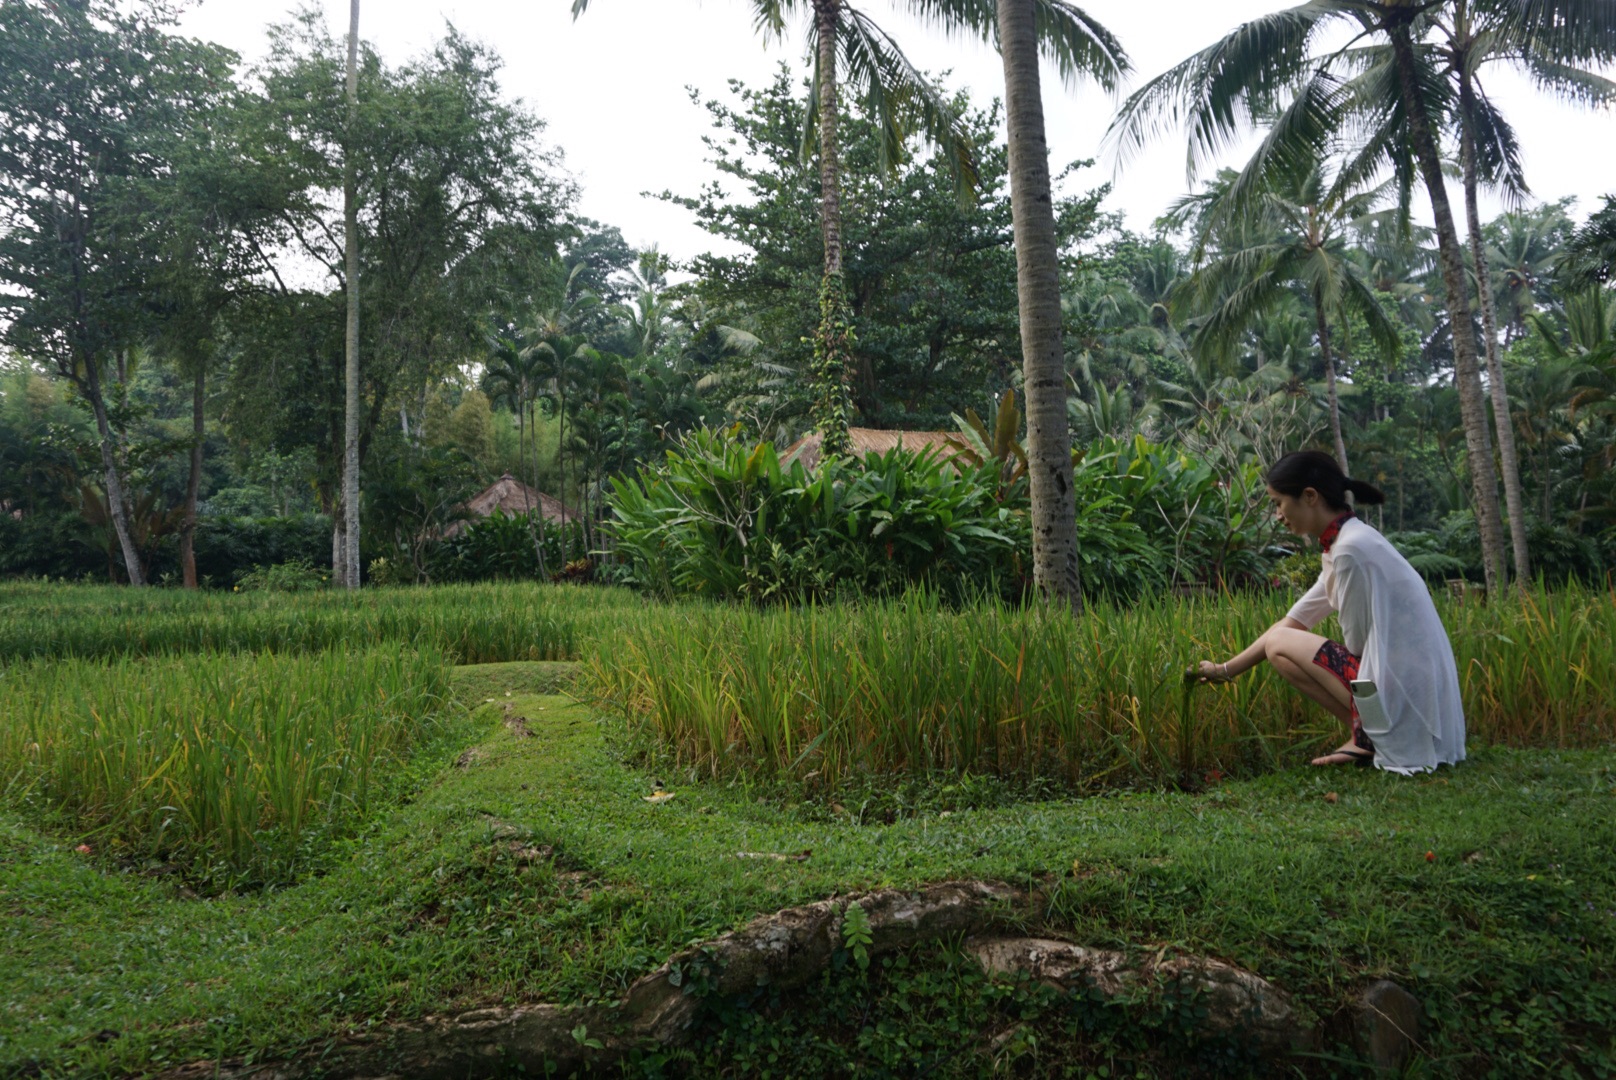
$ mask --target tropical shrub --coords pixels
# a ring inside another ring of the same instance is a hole
[[[1272,584],[1286,593],[1299,596],[1316,582],[1321,572],[1322,564],[1320,551],[1316,549],[1295,552],[1279,560],[1272,569]]]
[[[57,512],[36,512],[17,515],[0,512],[0,577],[34,577],[109,580],[108,558],[100,545],[87,540],[87,527],[78,513],[65,510]]]
[[[799,463],[782,466],[771,444],[750,446],[722,433],[702,432],[634,480],[618,480],[611,501],[618,552],[631,566],[632,583],[665,595],[688,593],[759,600],[892,595],[925,580],[952,598],[984,590],[1015,596],[1026,588],[1031,549],[1026,471],[986,445],[963,444],[955,454],[902,450],[824,463],[812,474]],[[1264,582],[1272,528],[1255,465],[1230,478],[1216,475],[1208,464],[1144,439],[1104,439],[1080,454],[1075,470],[1079,553],[1085,590],[1091,595],[1131,599],[1174,585]]]
[[[585,548],[581,525],[546,523],[541,531],[528,515],[508,515],[501,509],[488,518],[468,525],[455,535],[438,541],[428,549],[424,562],[430,579],[435,582],[471,582],[495,580],[539,580],[561,574],[568,562],[584,556]],[[539,551],[543,553],[543,573],[540,566]]]
[[[1595,582],[1600,580],[1609,567],[1595,538],[1581,534],[1560,523],[1537,520],[1529,523],[1527,539],[1532,572],[1551,585],[1558,585],[1573,581]]]
[[[925,581],[952,597],[989,589],[1020,590],[1031,533],[1024,508],[998,499],[997,463],[957,467],[936,451],[896,449],[857,460],[828,460],[811,474],[799,461],[783,467],[772,444],[745,445],[729,433],[695,432],[661,467],[644,469],[633,479],[615,478],[609,501],[617,553],[629,565],[633,583],[664,595],[685,593],[760,601],[818,599],[836,595],[890,595]]]
[[[240,591],[300,592],[321,588],[329,582],[329,571],[317,569],[306,560],[295,560],[287,563],[255,567],[240,578],[235,588]]]
[[[1102,437],[1083,452],[1074,469],[1079,511],[1078,529],[1086,576],[1104,581],[1107,574],[1120,577],[1125,588],[1109,590],[1115,595],[1137,595],[1163,585],[1239,585],[1265,581],[1274,529],[1257,465],[1245,464],[1231,474],[1219,474],[1209,463],[1185,452],[1137,436],[1125,439]]]

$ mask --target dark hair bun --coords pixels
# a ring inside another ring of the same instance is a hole
[[[1385,495],[1376,487],[1363,481],[1348,478],[1333,456],[1316,450],[1288,453],[1266,471],[1267,484],[1282,494],[1299,497],[1309,488],[1315,490],[1333,510],[1348,510],[1347,493],[1351,493],[1360,503],[1377,504],[1385,502]]]
[[[1364,481],[1356,479],[1346,479],[1344,483],[1345,489],[1353,495],[1356,502],[1364,504],[1382,504],[1386,502],[1386,496],[1380,489]]]

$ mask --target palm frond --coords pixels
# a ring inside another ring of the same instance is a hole
[[[1527,50],[1520,58],[1520,63],[1537,89],[1553,95],[1562,101],[1582,107],[1595,108],[1611,105],[1616,99],[1616,82],[1551,54],[1539,46]]]
[[[1072,89],[1082,75],[1091,76],[1105,91],[1112,92],[1132,69],[1131,62],[1118,39],[1111,32],[1081,9],[1065,0],[1035,0],[1035,25],[1042,55],[1053,62],[1067,87]]]
[[[1132,70],[1129,58],[1116,36],[1076,5],[1064,0],[1032,0],[1040,55],[1054,64],[1069,89],[1084,75],[1094,78],[1106,91],[1114,91],[1120,80]],[[995,0],[903,0],[901,5],[916,18],[950,32],[961,32],[990,44],[997,43],[997,5]]]
[[[941,149],[951,166],[961,197],[973,196],[979,181],[976,150],[963,117],[941,90],[915,68],[893,39],[860,10],[844,6],[839,48],[849,89],[861,95],[867,114],[880,127],[883,168],[890,169],[903,159],[906,141],[916,128]]]
[[[779,41],[784,39],[787,17],[792,11],[799,7],[807,9],[811,6],[804,0],[752,0],[754,31],[766,40]]]
[[[1341,308],[1356,314],[1363,320],[1372,340],[1384,359],[1393,360],[1401,353],[1403,343],[1399,330],[1386,313],[1374,291],[1349,263],[1341,279]]]
[[[1253,321],[1283,302],[1290,294],[1287,287],[1287,275],[1271,264],[1258,273],[1234,280],[1238,283],[1224,295],[1194,334],[1195,351],[1218,357],[1225,357]]]
[[[1523,204],[1530,193],[1520,155],[1520,146],[1513,127],[1495,106],[1488,95],[1477,84],[1474,110],[1470,118],[1475,149],[1478,178],[1488,183],[1501,193],[1508,208],[1515,208]]]
[[[1305,80],[1289,103],[1274,116],[1259,146],[1237,176],[1228,193],[1229,213],[1241,214],[1259,192],[1292,186],[1317,172],[1318,163],[1327,153],[1332,137],[1341,125],[1351,98],[1342,80],[1326,70],[1318,70]]]
[[[1145,84],[1126,99],[1105,135],[1106,152],[1121,166],[1141,151],[1151,140],[1172,130],[1189,129],[1187,171],[1192,178],[1206,162],[1227,150],[1248,127],[1254,115],[1271,108],[1292,85],[1308,76],[1316,64],[1310,47],[1320,29],[1336,19],[1353,17],[1350,0],[1309,0],[1299,6],[1253,19]]]
[[[1472,0],[1477,14],[1494,20],[1503,34],[1568,62],[1588,61],[1605,63],[1616,59],[1616,5],[1606,0]]]
[[[1400,80],[1390,47],[1377,46],[1358,51],[1351,61],[1359,73],[1345,83],[1341,139],[1352,148],[1335,176],[1334,197],[1369,184],[1378,176],[1389,173],[1403,230],[1410,228],[1413,192],[1419,177],[1414,157],[1408,119],[1408,103],[1404,100]],[[1427,45],[1416,47],[1415,79],[1421,106],[1429,117],[1451,116],[1457,103],[1453,84],[1445,75],[1440,54]]]
[[[1604,207],[1595,213],[1573,234],[1556,266],[1556,273],[1564,282],[1568,289],[1578,289],[1608,283],[1616,273],[1616,196],[1606,195],[1604,199]]]

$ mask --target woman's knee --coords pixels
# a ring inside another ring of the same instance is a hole
[[[1314,636],[1309,632],[1289,627],[1273,627],[1264,635],[1263,642],[1266,655],[1271,664],[1280,657],[1296,660],[1300,652],[1306,651],[1308,640]]]

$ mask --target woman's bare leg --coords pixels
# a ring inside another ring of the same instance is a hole
[[[1330,754],[1312,760],[1315,765],[1343,763],[1340,755],[1348,754],[1361,756],[1364,752],[1357,748],[1351,735],[1352,705],[1349,691],[1332,672],[1312,661],[1327,639],[1311,632],[1287,627],[1273,627],[1264,636],[1265,651],[1270,664],[1295,688],[1347,725],[1349,732],[1347,742]]]

